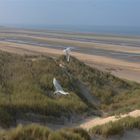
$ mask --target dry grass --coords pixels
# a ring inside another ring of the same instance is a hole
[[[90,140],[90,137],[86,131],[81,129],[76,128],[67,130],[64,129],[64,130],[55,131],[55,132],[51,130],[46,127],[34,124],[32,124],[30,125],[24,126],[20,125],[15,128],[14,128],[10,130],[1,131],[0,134],[0,140],[28,140],[26,139],[31,140],[35,139],[40,140]]]

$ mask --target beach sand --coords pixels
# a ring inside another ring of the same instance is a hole
[[[124,79],[140,82],[140,63],[138,62],[134,62],[126,61],[121,59],[117,59],[109,57],[97,55],[91,55],[83,53],[77,52],[72,52],[71,55],[75,57],[89,65],[96,68],[100,69],[100,70],[109,72],[114,75]],[[4,41],[0,41],[0,50],[12,53],[23,55],[27,54],[28,55],[39,55],[44,54],[42,55],[57,56],[63,55],[63,51],[61,49],[57,49],[30,45],[23,44],[17,43],[8,42]],[[139,48],[138,49],[139,51]],[[127,52],[127,49],[126,50]]]
[[[140,115],[140,110],[137,110],[133,111],[127,114],[121,115],[120,114],[119,118],[115,116],[110,116],[106,118],[103,118],[97,117],[89,119],[83,123],[83,121],[80,126],[79,124],[80,127],[85,129],[88,130],[95,126],[100,125],[106,124],[107,123],[111,121],[113,122],[125,117],[129,116],[134,117],[139,117]]]

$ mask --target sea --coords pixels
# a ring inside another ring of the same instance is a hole
[[[134,36],[140,36],[140,26],[138,27],[133,27],[135,26],[130,27],[126,26],[93,26],[85,25],[87,26],[83,25],[16,25],[15,27],[30,29],[34,29],[49,30],[61,31],[70,32],[86,33],[101,34],[117,35]]]
[[[57,31],[70,32],[83,33],[100,34],[117,35],[134,36],[140,36],[140,25],[139,27],[129,26],[99,26],[95,25],[97,26],[85,25],[5,25],[8,27],[22,28],[26,29],[30,29],[47,30],[53,30]]]

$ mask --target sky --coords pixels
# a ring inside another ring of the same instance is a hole
[[[80,26],[78,25],[100,26],[127,26],[140,27],[140,0],[0,0],[0,25],[73,25]]]

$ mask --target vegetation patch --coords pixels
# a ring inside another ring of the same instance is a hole
[[[64,55],[56,59],[44,56],[23,56],[2,52],[0,52],[0,116],[5,114],[6,118],[0,117],[0,126],[8,127],[16,122],[17,119],[20,119],[20,116],[28,116],[25,114],[36,114],[42,116],[45,118],[65,118],[69,121],[74,114],[80,116],[82,115],[91,114],[100,110],[111,113],[115,110],[116,111],[120,108],[126,110],[139,108],[140,98],[140,85],[136,83],[132,83],[127,81],[122,80],[111,75],[111,74],[100,71],[94,68],[89,67],[75,58],[71,57],[69,64],[66,60]],[[60,82],[65,91],[71,93],[66,96],[57,96],[53,94],[55,89],[52,82],[54,77]],[[91,100],[96,99],[101,104],[95,105],[90,103],[81,92],[80,87],[77,81],[79,81],[85,87],[89,90],[90,98]],[[5,122],[5,126],[2,124]],[[125,108],[122,106],[126,106]]]
[[[111,114],[120,113],[125,113],[131,111],[135,109],[140,109],[140,84],[133,82],[128,81],[118,78],[114,76],[109,73],[100,71],[98,69],[89,67],[75,58],[71,58],[71,61],[68,65],[65,61],[65,57],[63,56],[59,58],[59,61],[66,66],[67,71],[72,75],[84,83],[86,87],[88,87],[92,96],[97,98],[100,102],[101,103],[100,106],[98,106],[100,110],[102,110]]]
[[[49,129],[46,127],[34,124],[29,125],[25,126],[20,125],[16,128],[14,128],[10,130],[1,131],[0,134],[0,140],[31,140],[35,139],[40,140],[90,140],[90,136],[89,135],[85,130],[77,128],[71,129],[69,129],[65,130],[65,129],[57,131],[53,131]]]

